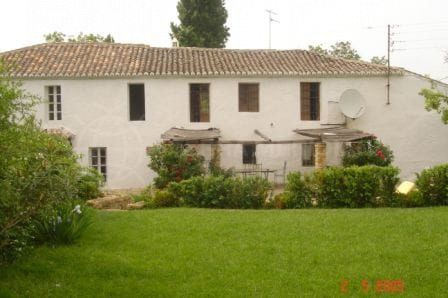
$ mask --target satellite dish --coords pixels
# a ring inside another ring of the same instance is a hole
[[[364,97],[362,96],[360,92],[354,89],[348,89],[342,93],[339,103],[340,109],[343,114],[347,117],[353,119],[359,118],[365,111],[366,106]]]

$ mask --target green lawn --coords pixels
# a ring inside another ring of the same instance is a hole
[[[347,296],[364,296],[360,281],[367,280],[370,286],[367,296],[375,294],[374,284],[378,280],[402,280],[405,285],[404,296],[419,297],[448,297],[448,208],[440,208],[399,209],[275,210],[247,211],[196,209],[166,209],[129,212],[97,212],[94,224],[78,245],[54,248],[40,247],[14,265],[0,269],[0,296],[41,297],[50,296],[79,297],[222,296],[282,297],[293,296],[331,297],[340,295],[341,280],[349,281]]]

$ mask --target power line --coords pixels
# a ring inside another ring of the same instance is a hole
[[[402,40],[398,40],[394,41],[397,43],[404,42],[406,43],[407,42],[413,42],[430,41],[444,41],[448,40],[448,38],[432,38],[428,39],[418,39]]]
[[[415,23],[411,23],[397,24],[399,26],[406,26],[404,27],[411,26],[415,26],[428,25],[435,24],[433,25],[444,24],[448,24],[448,20],[444,20],[440,21],[424,22]]]
[[[437,46],[419,47],[401,48],[396,48],[392,50],[392,52],[401,51],[410,50],[427,49],[440,49],[438,50],[445,51],[443,50],[448,49],[448,45],[446,46]]]
[[[396,34],[400,35],[399,34],[416,33],[424,33],[438,31],[436,32],[441,31],[448,31],[448,28],[436,28],[434,29],[421,30],[415,31],[400,31],[396,33]]]

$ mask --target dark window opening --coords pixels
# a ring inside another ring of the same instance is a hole
[[[210,122],[209,91],[209,84],[190,84],[190,122]]]
[[[90,165],[91,167],[96,169],[97,171],[103,175],[105,182],[107,179],[107,166],[106,161],[107,163],[106,156],[106,148],[104,147],[97,147],[95,148],[90,148]]]
[[[259,112],[259,84],[257,83],[240,83],[239,86],[239,112]]]
[[[49,120],[62,120],[62,108],[61,91],[61,87],[59,86],[48,86],[47,88],[48,108],[48,112]]]
[[[315,145],[313,144],[302,144],[302,166],[314,166],[315,164]]]
[[[301,105],[300,103],[301,113],[301,120],[320,120],[320,83],[312,82],[313,83],[303,82],[300,85],[300,99]]]
[[[130,84],[129,87],[129,104],[130,120],[133,121],[144,121],[145,119],[145,97],[144,84]]]
[[[256,164],[256,145],[254,144],[243,144],[243,164]]]

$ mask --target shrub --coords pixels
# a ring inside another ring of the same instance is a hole
[[[131,194],[131,197],[134,202],[144,201],[146,204],[147,205],[151,205],[152,203],[153,194],[153,190],[151,185],[149,185],[143,189],[139,194]]]
[[[171,193],[182,201],[186,206],[204,208],[260,208],[264,206],[271,185],[268,181],[259,177],[252,177],[244,179],[232,177],[218,176],[199,176],[176,183],[171,183],[168,188]]]
[[[235,193],[233,195],[234,200],[234,204],[232,208],[240,208],[244,209],[255,208],[255,209],[262,208],[269,199],[269,191],[272,187],[268,180],[256,176],[243,179],[226,179],[234,182],[234,189]]]
[[[292,173],[288,175],[285,196],[285,204],[286,208],[302,208],[311,207],[315,198],[318,207],[329,208],[334,208],[347,207],[354,208],[384,206],[398,206],[397,198],[395,194],[395,186],[398,182],[398,169],[391,167],[367,166],[360,167],[356,166],[350,167],[331,167],[321,170],[317,170],[308,176],[303,177],[298,173]]]
[[[448,164],[443,164],[431,168],[423,170],[420,174],[417,174],[416,185],[422,196],[422,199],[425,205],[431,206],[438,205],[448,205]]]
[[[78,196],[78,184],[81,168],[77,162],[77,156],[73,152],[71,145],[63,138],[46,134],[41,129],[33,115],[33,106],[38,102],[36,98],[25,93],[21,88],[19,83],[10,80],[0,64],[0,191],[0,263],[11,261],[29,247],[31,247],[36,232],[34,222],[52,211],[55,206]]]
[[[401,207],[420,207],[424,206],[424,203],[422,195],[420,191],[416,190],[412,190],[407,195],[399,193],[395,194],[397,195],[398,205]]]
[[[393,158],[393,153],[390,148],[382,143],[382,142],[375,139],[371,139],[367,140],[364,140],[358,143],[354,143],[350,146],[346,146],[342,160],[344,166],[351,166],[355,165],[360,166],[368,165],[387,166],[391,165]]]
[[[285,209],[286,208],[285,199],[285,193],[283,192],[284,193],[279,193],[275,195],[272,199],[268,200],[265,205],[266,208]]]
[[[101,188],[104,184],[104,178],[96,169],[90,168],[81,169],[77,187],[78,191],[78,198],[82,200],[87,200],[96,198],[102,196]]]
[[[150,159],[149,167],[159,175],[154,179],[154,183],[157,188],[164,188],[171,182],[178,182],[196,176],[202,175],[204,172],[203,164],[204,158],[196,152],[195,148],[189,148],[183,145],[175,144],[160,144],[150,148],[148,152]]]
[[[317,171],[313,174],[312,183],[316,184],[315,189],[317,189],[315,196],[320,207],[328,207],[332,208],[343,207],[350,207],[355,208],[381,206],[393,206],[395,201],[395,187],[399,180],[398,175],[400,171],[396,168],[390,167],[368,166],[359,167],[354,166],[346,168],[336,167]]]
[[[92,221],[92,214],[90,210],[83,206],[72,203],[66,203],[60,205],[52,212],[36,221],[35,222],[38,234],[37,239],[38,241],[50,243],[55,245],[60,244],[72,244],[78,241],[82,235],[86,230]]]
[[[304,208],[312,206],[311,201],[311,197],[310,184],[306,182],[304,178],[300,172],[290,172],[287,177],[287,181],[284,194],[284,199],[283,203],[285,208]]]
[[[156,189],[152,198],[149,205],[152,207],[156,208],[167,207],[175,207],[179,206],[179,199],[173,194],[167,190],[164,190]]]

